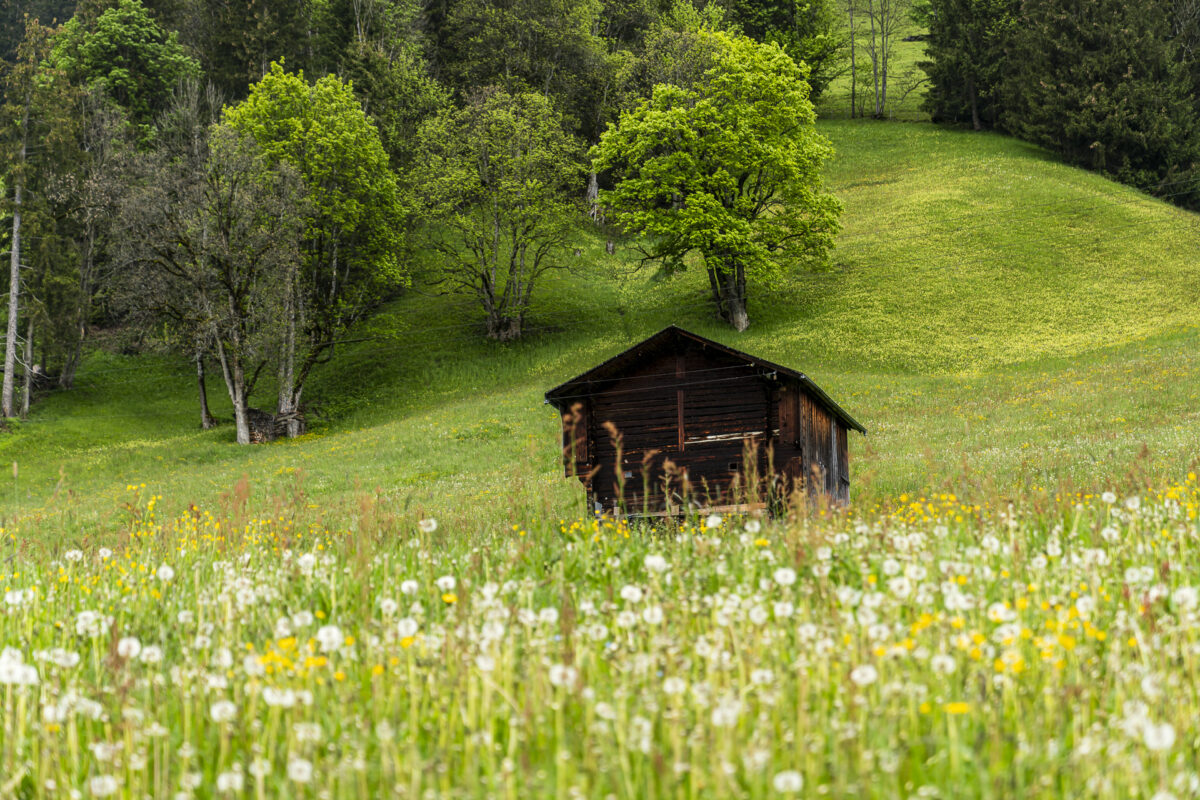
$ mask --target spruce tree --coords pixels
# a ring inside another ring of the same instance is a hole
[[[1170,4],[1165,0],[1133,5],[1121,0],[1026,0],[1013,40],[1010,75],[1006,83],[1002,125],[1020,137],[1059,152],[1071,163],[1094,169],[1155,194],[1170,195],[1189,204],[1197,198],[1187,195],[1197,155],[1197,118],[1190,92],[1190,78],[1170,29]]]

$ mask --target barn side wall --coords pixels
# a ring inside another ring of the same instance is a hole
[[[592,499],[608,511],[619,501],[623,490],[625,507],[631,511],[660,510],[670,501],[679,505],[686,497],[701,503],[730,503],[736,485],[744,486],[746,473],[766,475],[766,447],[772,431],[771,388],[758,368],[697,345],[651,357],[620,378],[595,388],[590,398],[590,444],[595,472],[589,488]],[[617,446],[607,422],[620,434],[621,468],[616,470]],[[757,448],[753,465],[744,464],[745,451],[752,442]]]
[[[577,475],[587,486],[590,504],[608,512],[622,503],[628,512],[657,511],[689,500],[713,505],[744,501],[749,475],[760,480],[752,492],[761,497],[771,476],[780,476],[787,493],[801,485],[814,501],[821,494],[845,503],[849,498],[848,430],[795,380],[769,378],[759,368],[698,344],[650,356],[618,377],[595,381],[574,400],[575,411],[563,414],[563,456],[566,475]],[[744,463],[749,450],[755,463]]]
[[[793,396],[796,400],[795,449],[788,448],[786,444],[781,444],[779,452],[788,458],[785,474],[792,480],[802,479],[811,498],[815,499],[820,492],[843,503],[849,500],[849,471],[848,430],[844,423],[827,411],[819,401],[805,392],[798,384],[794,384]]]

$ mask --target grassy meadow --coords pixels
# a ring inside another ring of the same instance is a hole
[[[414,293],[392,304],[313,380],[311,432],[297,440],[238,449],[230,425],[199,431],[193,369],[164,355],[91,354],[73,391],[53,393],[0,440],[0,705],[0,798],[101,797],[710,798],[827,797],[1197,797],[1200,531],[1196,455],[1200,450],[1200,268],[1194,217],[1008,139],[909,123],[832,120],[820,123],[838,151],[828,181],[847,209],[833,269],[752,294],[750,331],[738,336],[714,320],[701,273],[661,281],[591,239],[545,287],[524,342],[487,344],[469,301]],[[651,531],[584,517],[581,489],[560,475],[557,414],[540,400],[546,389],[672,322],[806,372],[870,430],[851,439],[851,507],[796,510],[784,520],[694,517],[679,529]],[[210,400],[228,418],[222,385],[210,378]]]
[[[1200,268],[1193,257],[1199,238],[1192,215],[1093,175],[1056,164],[1035,148],[1001,137],[943,130],[923,124],[835,121],[822,124],[838,151],[828,182],[847,207],[834,268],[751,296],[752,329],[739,337],[714,320],[702,274],[660,282],[593,242],[544,288],[527,341],[504,346],[484,342],[469,301],[415,294],[392,305],[313,381],[314,431],[300,440],[246,449],[232,448],[232,426],[199,431],[193,369],[165,356],[93,354],[80,372],[79,388],[40,400],[29,421],[0,438],[0,507],[10,523],[29,518],[35,528],[75,537],[116,526],[129,486],[143,484],[173,510],[220,503],[245,476],[249,501],[261,507],[303,491],[322,520],[349,520],[363,496],[381,497],[395,510],[457,516],[472,528],[488,525],[496,506],[579,512],[582,493],[557,473],[557,416],[541,402],[541,392],[671,322],[805,371],[864,424],[871,434],[851,440],[853,493],[859,506],[887,503],[899,495],[979,486],[1002,493],[1063,486],[1098,489],[1131,479],[1161,482],[1185,473],[1199,449],[1195,310],[1200,300]],[[209,392],[219,414],[229,415],[219,380],[210,375]],[[269,387],[258,401],[270,406]]]

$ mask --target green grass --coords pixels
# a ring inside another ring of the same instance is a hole
[[[394,303],[362,332],[378,340],[351,346],[315,377],[309,396],[320,413],[313,433],[297,441],[247,448],[234,447],[230,424],[208,433],[197,430],[194,374],[185,364],[163,357],[92,354],[82,369],[79,388],[40,400],[30,420],[0,438],[0,463],[17,462],[20,476],[0,483],[0,509],[29,527],[85,533],[112,525],[132,486],[143,484],[171,507],[233,503],[232,488],[246,476],[250,503],[267,509],[299,493],[325,521],[354,519],[361,497],[377,496],[397,513],[428,514],[474,529],[496,524],[497,514],[555,516],[580,510],[582,493],[559,473],[557,415],[541,402],[541,392],[671,322],[805,371],[871,430],[852,441],[852,486],[856,503],[867,506],[896,496],[982,484],[1005,493],[1033,485],[1099,487],[1130,477],[1158,482],[1182,474],[1200,450],[1200,382],[1195,315],[1200,295],[1195,217],[1090,174],[1056,164],[1044,152],[1003,137],[938,129],[928,125],[828,120],[820,125],[838,149],[828,182],[847,207],[835,267],[751,296],[752,329],[740,336],[714,320],[700,273],[658,283],[593,242],[541,292],[528,341],[500,346],[483,341],[476,314],[464,300],[414,295]],[[219,401],[224,389],[212,379],[209,397]]]
[[[1197,648],[1200,489],[1193,476],[1163,491],[1132,496],[1027,498],[1013,506],[983,494],[902,505],[889,513],[767,521],[700,516],[658,536],[598,519],[507,525],[495,506],[488,531],[457,527],[457,521],[394,519],[384,504],[366,500],[352,525],[324,530],[294,501],[270,517],[186,512],[170,518],[145,497],[133,507],[113,550],[92,539],[71,550],[46,544],[20,548],[0,579],[0,798],[167,797],[225,798],[478,798],[578,800],[845,798],[1194,798],[1200,670]]]

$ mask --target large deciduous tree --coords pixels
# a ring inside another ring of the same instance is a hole
[[[356,98],[352,86],[333,74],[308,85],[302,73],[288,73],[276,62],[243,102],[226,110],[225,119],[235,129],[255,140],[268,160],[290,165],[297,171],[309,194],[298,268],[275,278],[290,287],[279,373],[279,416],[288,420],[289,436],[302,432],[303,424],[298,415],[304,385],[314,365],[328,360],[345,334],[390,292],[408,281],[402,257],[406,220],[396,182],[378,132]]]
[[[472,97],[463,109],[449,111],[426,123],[420,132],[418,158],[413,170],[413,198],[426,219],[422,237],[444,262],[439,279],[454,291],[475,295],[486,314],[488,338],[504,341],[520,338],[538,279],[549,270],[561,267],[567,236],[579,214],[578,191],[582,176],[581,149],[545,96],[529,92],[513,95],[494,87]]]
[[[829,142],[815,131],[815,115],[800,68],[780,47],[708,30],[701,35],[716,46],[715,63],[692,89],[660,84],[640,107],[622,115],[618,125],[609,129],[593,152],[596,169],[612,171],[618,183],[600,197],[610,219],[639,236],[644,259],[661,265],[669,273],[685,269],[690,254],[698,254],[706,270],[719,316],[740,331],[749,326],[747,282],[774,283],[795,269],[825,265],[839,227],[840,202],[821,190],[821,166],[833,154]]]
[[[125,291],[137,294],[129,301],[186,328],[188,338],[208,342],[215,351],[234,411],[237,443],[250,443],[249,399],[264,367],[277,357],[289,322],[290,285],[283,278],[293,272],[300,257],[297,247],[303,227],[303,187],[293,167],[269,162],[252,139],[225,125],[220,125],[199,145],[198,158],[161,158],[150,171],[141,191],[131,194],[121,215],[126,228],[122,240],[127,260],[135,266]]]

